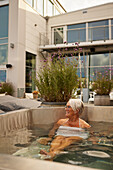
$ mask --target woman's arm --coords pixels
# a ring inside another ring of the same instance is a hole
[[[51,141],[53,136],[54,136],[56,131],[59,127],[60,126],[61,126],[64,121],[65,120],[61,119],[56,123],[55,123],[53,127],[50,131],[47,138],[44,137],[37,139],[37,142],[44,145],[45,145],[49,144],[47,143]]]
[[[55,134],[56,130],[58,129],[60,125],[57,123],[59,122],[55,123],[53,127],[50,131],[48,135],[48,136],[52,138]]]
[[[68,119],[61,119],[56,123],[55,123],[53,127],[50,131],[48,135],[49,137],[53,137],[54,136],[56,131],[59,127],[60,126],[64,124],[67,120]]]
[[[80,120],[80,127],[83,128],[90,128],[91,127],[88,123],[81,119]]]

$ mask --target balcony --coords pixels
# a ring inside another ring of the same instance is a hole
[[[75,46],[75,42],[78,42],[80,47],[89,48],[99,46],[104,46],[102,45],[108,46],[109,44],[109,46],[113,44],[113,25],[110,26],[106,25],[102,26],[88,27],[84,28],[68,29],[63,28],[65,27],[57,28],[53,28],[51,32],[45,33],[40,33],[40,50],[46,51],[50,52],[58,48],[58,47],[62,48],[69,47],[70,49],[74,47]]]

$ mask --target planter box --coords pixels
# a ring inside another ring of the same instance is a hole
[[[111,104],[109,95],[95,95],[94,100],[94,105],[97,106],[110,106]]]
[[[49,106],[56,107],[61,106],[65,106],[67,102],[45,102],[43,101],[41,105],[44,106]]]

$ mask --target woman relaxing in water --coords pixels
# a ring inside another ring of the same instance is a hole
[[[84,105],[82,101],[78,99],[70,99],[67,103],[65,109],[66,113],[66,117],[65,119],[61,119],[55,124],[53,128],[49,133],[49,138],[44,139],[44,138],[38,140],[38,142],[42,144],[46,144],[50,141],[51,141],[53,136],[55,135],[55,131],[60,127],[62,126],[66,126],[68,130],[68,127],[72,127],[85,128],[90,128],[90,125],[83,120],[79,118],[80,114],[82,113],[84,109]],[[76,142],[83,140],[83,138],[78,136],[73,135],[73,136],[68,135],[62,136],[64,135],[57,135],[59,136],[55,136],[55,137],[51,143],[49,152],[47,152],[43,150],[40,151],[41,154],[50,155],[52,159],[57,153],[58,153],[64,149],[66,147]]]

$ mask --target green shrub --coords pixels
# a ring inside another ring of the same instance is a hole
[[[7,83],[3,83],[1,86],[0,93],[6,93],[8,95],[13,95],[14,91],[14,87],[13,87],[12,83],[8,82]]]

